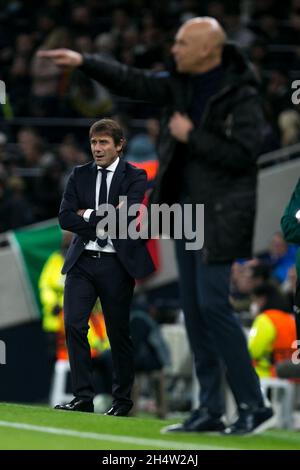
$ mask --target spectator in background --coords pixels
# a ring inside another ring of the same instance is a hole
[[[31,65],[32,84],[31,95],[31,106],[32,114],[38,117],[57,116],[61,115],[63,106],[62,99],[68,87],[69,81],[69,75],[68,71],[62,70],[53,63],[44,60],[34,55]],[[64,28],[56,28],[49,34],[42,45],[42,48],[46,50],[55,47],[70,47],[72,43],[70,34],[68,30]]]
[[[91,11],[88,5],[83,5],[78,3],[74,5],[70,12],[71,13],[70,24],[70,29],[74,37],[83,36],[90,36],[94,37],[96,29],[93,16],[91,15]]]
[[[156,150],[154,146],[149,138],[147,134],[138,134],[131,138],[129,142],[127,147],[127,151],[125,156],[126,160],[133,163],[135,162],[140,163],[154,160],[155,162],[157,159],[157,155]]]
[[[95,38],[94,43],[95,52],[99,54],[103,58],[107,59],[108,60],[114,60],[115,58],[115,50],[116,46],[113,34],[109,33],[101,33]]]
[[[8,175],[13,165],[13,155],[12,155],[8,152],[7,145],[7,137],[6,133],[2,132],[0,132],[0,176],[6,177],[6,171]]]
[[[119,46],[118,56],[123,63],[130,66],[134,66],[136,59],[136,53],[139,48],[139,34],[136,29],[132,27],[124,31],[122,35],[122,41],[120,41]]]
[[[291,107],[291,94],[290,81],[287,70],[278,69],[276,70],[272,70],[267,86],[266,91],[266,98],[268,103],[270,115],[272,118],[274,123],[277,123],[278,115],[283,111]]]
[[[271,284],[264,284],[255,288],[252,293],[252,310],[257,315],[252,326],[249,334],[248,347],[255,366],[256,371],[261,378],[269,377],[275,375],[275,366],[285,360],[290,360],[294,350],[291,346],[296,339],[296,329],[294,316],[288,312],[287,302],[284,296],[280,292],[278,288]]]
[[[147,189],[153,187],[153,183],[157,173],[158,169],[158,162],[156,150],[152,143],[147,134],[136,134],[129,142],[126,154],[124,158],[127,161],[137,167],[145,170],[147,174]]]
[[[54,334],[54,340],[50,340],[49,343],[53,344],[55,350],[55,342],[56,344],[55,333],[58,331],[59,325],[58,313],[63,309],[63,296],[65,277],[66,276],[61,274],[61,271],[67,251],[71,243],[72,237],[72,232],[64,231],[62,235],[62,240],[60,250],[51,255],[46,262],[40,275],[39,284],[40,297],[42,305],[42,323],[44,331],[50,335]]]
[[[39,211],[37,206],[36,195],[36,179],[41,173],[41,165],[45,156],[44,147],[44,143],[42,139],[33,128],[25,127],[19,130],[17,136],[17,143],[18,147],[17,150],[15,172],[20,175],[21,175],[25,184],[25,194],[28,200],[34,209],[34,213],[38,214]]]
[[[250,306],[251,300],[250,296],[253,289],[269,281],[270,277],[270,267],[258,260],[257,258],[249,261],[237,261],[232,264],[231,279],[230,300],[235,312],[239,313],[246,312],[250,313]],[[251,316],[251,323],[253,319]]]
[[[147,396],[153,387],[156,397],[158,398],[156,411],[159,417],[164,418],[166,410],[164,394],[162,390],[166,388],[164,377],[164,371],[165,367],[170,365],[170,351],[160,329],[159,325],[151,315],[148,306],[138,305],[134,302],[130,315],[130,327],[134,350],[134,355],[135,371],[137,375],[135,385],[133,391],[134,396],[139,390],[139,374],[148,376]]]
[[[154,118],[149,118],[148,120],[147,118],[146,124],[147,134],[153,145],[154,145],[156,149],[158,145],[158,141],[160,130],[159,120]]]
[[[246,49],[250,47],[254,42],[256,37],[253,31],[252,31],[245,25],[241,24],[241,20],[240,15],[235,13],[226,14],[224,20],[224,26],[229,39],[233,41],[238,44],[242,48]]]
[[[63,174],[61,162],[53,155],[48,155],[47,159],[45,158],[41,163],[41,174],[36,178],[35,185],[35,201],[37,208],[37,213],[39,220],[45,220],[57,217],[58,212],[62,195],[62,186]]]
[[[24,182],[19,178],[15,177],[11,179],[11,185],[9,186],[6,182],[6,177],[0,176],[0,233],[16,229],[34,222],[34,215],[31,207],[24,195]]]
[[[35,17],[35,30],[34,34],[38,43],[39,44],[43,43],[53,30],[54,30],[60,15],[56,15],[56,14],[51,12],[51,9],[46,7],[39,9],[38,13]]]
[[[300,117],[299,113],[295,110],[289,109],[281,112],[278,118],[278,125],[280,130],[281,138],[281,146],[284,147],[296,144],[300,142]]]
[[[161,333],[159,326],[156,322],[150,315],[146,308],[142,308],[138,306],[133,306],[130,316],[130,327],[134,349],[135,371],[148,373],[155,370],[160,370],[170,364],[170,353],[167,345]]]
[[[88,35],[80,35],[74,39],[74,46],[76,49],[77,50],[82,53],[92,53],[93,51],[93,42],[90,36]]]
[[[229,2],[212,1],[201,3],[196,1],[178,2],[169,1],[153,3],[150,9],[145,0],[138,0],[139,9],[134,8],[134,4],[124,4],[124,8],[116,2],[90,2],[84,6],[75,0],[68,2],[47,0],[34,9],[30,8],[30,2],[8,2],[8,6],[3,7],[0,39],[1,79],[5,79],[8,89],[13,89],[9,82],[13,80],[10,70],[16,58],[20,56],[28,63],[33,49],[44,43],[61,22],[62,18],[71,35],[77,40],[76,46],[81,52],[90,50],[91,43],[99,35],[99,31],[104,31],[103,35],[117,37],[117,43],[114,47],[108,46],[108,53],[119,58],[127,58],[129,62],[142,67],[145,66],[157,69],[162,67],[162,58],[165,59],[166,46],[173,29],[178,23],[204,12],[220,21],[227,30],[229,36],[241,45],[251,45],[252,41],[251,36],[255,37],[255,44],[262,43],[263,37],[275,44],[296,44],[299,31],[299,12],[293,4],[279,8],[280,2],[274,2],[271,6],[256,13],[254,6],[252,16],[250,11],[239,8],[238,2]],[[278,56],[269,49],[254,46],[255,52],[250,59],[260,62],[260,72],[263,77],[266,69],[270,71],[277,68],[289,53],[285,51]],[[124,36],[129,29],[139,31],[134,53],[128,49],[124,51]],[[297,56],[296,61],[282,65],[283,70],[299,70]],[[30,108],[23,108],[26,115],[32,115]],[[42,112],[41,106],[33,112]],[[294,47],[291,55],[297,54]],[[259,21],[261,28],[256,28]],[[286,23],[282,28],[283,19]],[[244,13],[248,22],[246,24]],[[254,19],[252,24],[250,16]],[[60,115],[63,110],[58,110]]]
[[[40,165],[42,158],[44,154],[44,147],[43,142],[41,138],[33,128],[27,127],[23,127],[18,131],[17,138],[17,144],[19,148],[19,155],[20,167],[30,169],[38,167]]]
[[[293,245],[289,245],[284,239],[282,232],[278,232],[273,235],[270,245],[269,250],[265,261],[269,261],[271,268],[271,273],[272,277],[276,279],[280,284],[286,281],[290,267],[295,266],[297,248]]]
[[[149,26],[142,30],[140,41],[142,43],[136,48],[135,59],[135,64],[137,67],[150,69],[152,68],[156,70],[164,69],[163,63],[164,61],[162,44],[163,44],[161,31],[157,27],[153,26]]]
[[[25,33],[17,35],[16,39],[15,48],[15,55],[21,57],[26,60],[30,59],[31,56],[34,48],[34,39],[32,34],[23,34]]]
[[[29,106],[29,101],[28,90],[30,87],[30,76],[28,72],[28,65],[26,59],[20,55],[16,55],[14,59],[10,69],[10,98],[13,112],[14,116],[26,116],[28,112]]]
[[[225,13],[226,6],[225,2],[216,0],[213,0],[208,2],[207,7],[207,15],[214,18],[221,24],[222,24],[226,11]],[[195,5],[193,5],[194,7],[195,9]]]
[[[74,137],[72,134],[67,134],[61,144],[58,148],[58,159],[62,162],[64,169],[64,173],[62,183],[62,188],[66,187],[65,186],[66,180],[69,176],[74,166],[78,165],[82,165],[88,161],[87,154],[78,146]]]
[[[112,21],[111,32],[118,47],[122,44],[122,40],[124,32],[127,30],[134,28],[134,24],[132,20],[129,16],[125,9],[119,8],[117,8],[113,11],[112,16]]]

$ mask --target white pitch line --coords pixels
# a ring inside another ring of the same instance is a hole
[[[141,446],[160,447],[165,449],[184,450],[235,450],[233,449],[218,446],[206,445],[199,445],[192,443],[172,441],[157,439],[146,439],[134,437],[104,434],[89,432],[81,432],[70,429],[66,429],[33,425],[24,423],[4,421],[0,421],[0,427],[14,428],[29,431],[34,431],[42,433],[74,437],[84,439],[91,439],[101,441],[106,441],[120,443],[132,444]]]

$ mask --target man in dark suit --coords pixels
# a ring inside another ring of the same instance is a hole
[[[137,169],[120,158],[124,142],[123,132],[118,123],[110,119],[103,119],[91,125],[90,134],[91,150],[95,161],[74,168],[64,193],[59,214],[59,221],[62,228],[75,234],[67,255],[62,272],[67,274],[65,283],[64,304],[66,339],[69,353],[73,391],[75,398],[67,405],[56,405],[56,409],[93,412],[93,401],[94,393],[92,381],[92,368],[89,345],[87,339],[89,317],[98,296],[101,302],[112,353],[114,372],[112,395],[113,399],[112,408],[105,414],[126,417],[133,404],[130,396],[134,378],[133,350],[129,329],[129,313],[135,283],[134,279],[144,278],[154,271],[153,263],[145,245],[141,239],[135,240],[117,238],[113,239],[109,236],[110,232],[102,233],[99,239],[97,225],[105,215],[98,215],[97,208],[108,203],[118,212],[120,208],[119,197],[127,197],[128,209],[133,204],[141,204],[145,193],[147,178],[144,170]]]

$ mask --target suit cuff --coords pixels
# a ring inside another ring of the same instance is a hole
[[[83,217],[86,222],[89,222],[90,217],[91,213],[95,210],[91,209],[87,209],[83,214]]]

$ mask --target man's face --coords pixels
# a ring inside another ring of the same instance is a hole
[[[197,70],[197,68],[201,62],[203,55],[203,45],[202,41],[199,41],[199,34],[195,34],[195,31],[190,28],[184,27],[180,28],[176,35],[174,44],[171,50],[175,61],[178,72],[185,73],[195,73]]]
[[[120,144],[116,145],[112,137],[103,133],[96,133],[90,138],[91,150],[95,161],[97,165],[103,167],[101,168],[105,168],[110,165],[117,159],[118,155],[122,148],[122,141]]]

